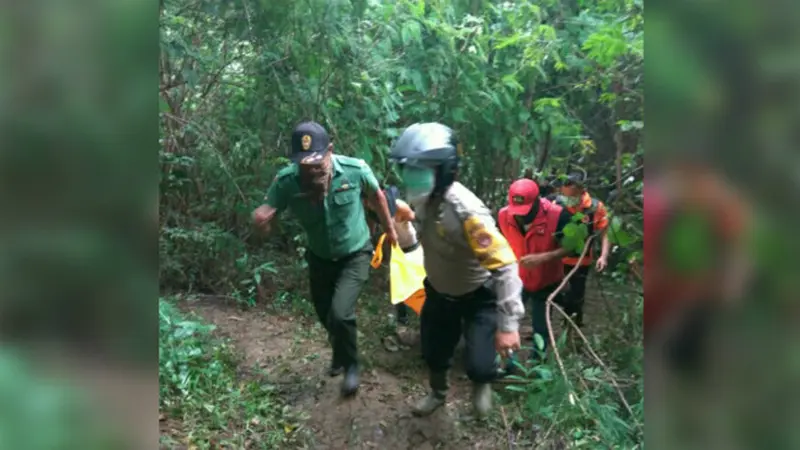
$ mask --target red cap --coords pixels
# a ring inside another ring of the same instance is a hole
[[[535,201],[539,196],[540,191],[538,186],[533,180],[527,179],[521,179],[514,182],[509,188],[508,207],[508,213],[512,215],[517,215],[521,216],[529,213],[531,208]]]

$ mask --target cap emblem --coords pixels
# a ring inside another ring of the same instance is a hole
[[[310,135],[304,135],[301,140],[301,142],[303,150],[307,151],[310,149],[312,140]]]

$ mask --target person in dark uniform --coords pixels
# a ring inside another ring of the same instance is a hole
[[[319,320],[326,327],[333,350],[333,359],[330,371],[331,376],[346,373],[342,385],[342,395],[354,395],[359,385],[356,318],[355,309],[357,300],[369,274],[372,250],[363,204],[359,199],[363,191],[372,205],[377,205],[378,213],[390,244],[397,241],[397,237],[385,198],[371,169],[363,160],[332,153],[333,146],[325,129],[316,122],[304,122],[296,127],[291,138],[292,159],[295,163],[280,171],[267,192],[265,203],[253,211],[253,220],[260,229],[268,231],[276,214],[288,209],[295,215],[308,238],[306,254],[310,277],[310,292]]]

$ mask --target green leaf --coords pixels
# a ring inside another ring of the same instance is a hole
[[[523,110],[518,114],[518,119],[520,122],[524,122],[531,118],[531,114],[529,111],[525,110]]]
[[[423,77],[422,73],[416,70],[410,71],[410,77],[417,91],[422,93],[426,92],[426,86]]]
[[[514,385],[510,385],[505,387],[506,390],[514,392],[526,392],[526,389],[522,388],[524,387]]]
[[[409,91],[413,91],[415,90],[415,86],[413,85],[405,84],[397,87],[396,90],[401,93]]]
[[[516,34],[503,40],[494,46],[494,49],[499,50],[515,44],[521,40],[522,36],[521,34]]]
[[[534,333],[534,341],[535,345],[538,350],[543,351],[545,347],[545,342],[543,338],[540,334],[536,333]]]
[[[537,374],[539,378],[543,380],[548,381],[553,379],[553,375],[552,370],[545,366],[541,365],[534,367],[533,372]]]
[[[547,113],[549,109],[560,109],[561,106],[560,99],[556,98],[542,98],[534,101],[534,110],[540,113]]]
[[[613,244],[624,248],[629,246],[637,240],[629,234],[624,228],[622,220],[616,216],[611,219],[611,223],[609,228],[608,235],[609,242]]]
[[[502,79],[503,84],[510,88],[520,92],[524,91],[525,89],[516,79],[516,77],[512,74],[508,74],[510,75],[505,75]]]
[[[402,25],[401,31],[401,38],[404,45],[407,45],[412,42],[421,43],[421,31],[420,24],[415,21],[410,21]]]
[[[416,4],[413,4],[411,9],[412,13],[415,17],[420,18],[424,17],[425,13],[425,8],[426,4],[425,0],[417,0]]]

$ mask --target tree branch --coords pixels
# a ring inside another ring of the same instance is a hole
[[[609,376],[609,380],[616,390],[623,404],[633,420],[634,420],[637,427],[641,428],[641,424],[636,420],[636,416],[615,379],[611,371],[593,349],[587,338],[566,312],[558,305],[552,301],[564,288],[569,280],[579,268],[581,262],[587,253],[591,243],[595,236],[594,235],[589,237],[586,242],[582,253],[577,262],[558,287],[547,299],[546,304],[546,320],[548,329],[550,345],[553,350],[558,365],[567,384],[571,389],[571,385],[563,362],[558,351],[550,317],[551,309],[554,305],[561,314],[582,339],[587,349],[598,364],[606,371]],[[580,408],[585,411],[584,407],[578,402]]]

